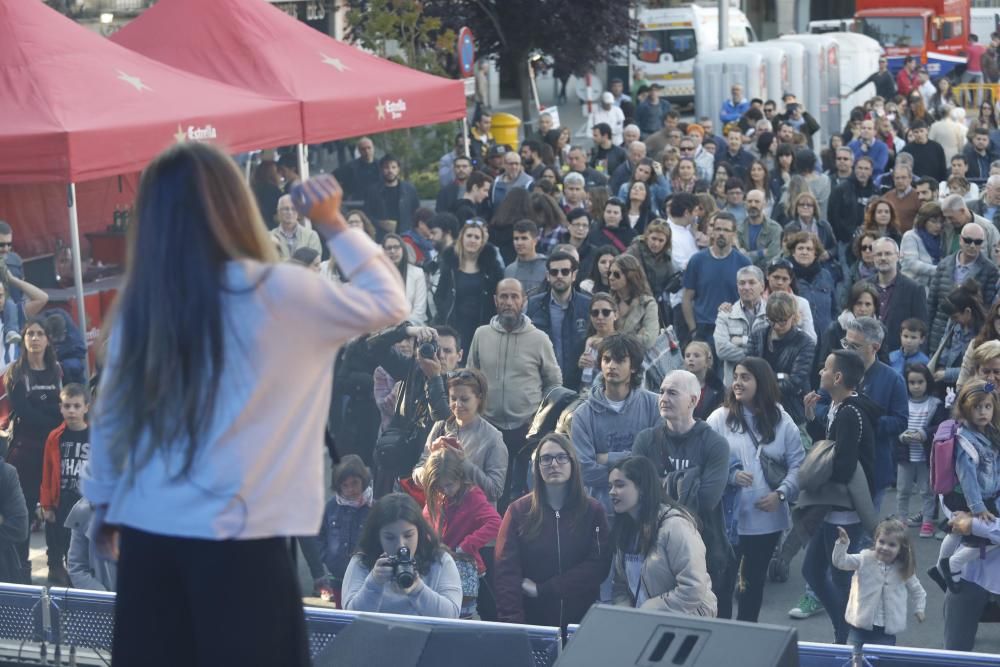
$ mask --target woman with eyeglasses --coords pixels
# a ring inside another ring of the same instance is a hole
[[[495,580],[498,618],[501,622],[553,626],[563,629],[569,624],[579,623],[590,606],[598,600],[601,583],[607,578],[610,568],[608,525],[603,505],[586,495],[576,452],[568,437],[556,432],[542,438],[532,457],[532,491],[510,504],[503,518],[496,546]]]
[[[600,372],[600,365],[597,356],[597,351],[604,338],[614,334],[618,317],[617,306],[612,296],[608,293],[598,292],[592,296],[590,310],[590,323],[584,351],[579,360],[578,364],[582,371],[581,383],[582,391],[587,392]]]
[[[1000,301],[991,306],[981,327],[975,337],[969,344],[963,356],[960,372],[955,384],[959,387],[974,376],[980,376],[979,366],[981,361],[976,359],[977,352],[987,343],[993,341],[1000,341]],[[992,378],[980,378],[990,381],[997,381]]]
[[[504,270],[495,247],[488,242],[489,236],[485,223],[479,219],[472,219],[462,226],[454,245],[442,251],[439,262],[441,267],[439,284],[434,295],[438,322],[454,327],[460,334],[461,349],[469,349],[475,329],[488,322],[496,314],[494,296],[497,283],[504,277]]]
[[[778,292],[786,292],[794,297],[798,309],[798,325],[813,341],[818,341],[817,333],[813,321],[811,308],[808,301],[799,295],[792,263],[786,258],[778,258],[768,265],[767,272],[767,285],[763,295],[765,302],[769,295]]]
[[[567,215],[567,231],[563,238],[563,242],[573,247],[576,251],[581,274],[589,270],[593,261],[593,253],[595,249],[589,238],[592,230],[589,211],[583,208],[577,208],[570,211]]]
[[[424,486],[424,465],[430,454],[443,447],[451,446],[461,448],[465,455],[465,466],[469,478],[483,490],[490,502],[496,505],[504,489],[508,466],[508,452],[499,430],[482,417],[486,405],[488,388],[486,377],[476,369],[468,368],[451,373],[447,383],[451,417],[435,423],[428,434],[423,452],[413,470],[411,477],[417,485]]]
[[[856,259],[850,268],[849,278],[852,284],[861,281],[871,281],[877,279],[877,270],[874,264],[874,254],[873,247],[875,242],[880,237],[874,232],[868,232],[860,228],[852,243],[852,254]]]
[[[652,346],[658,336],[660,327],[658,306],[656,300],[652,295],[649,284],[640,262],[636,257],[626,254],[615,258],[608,275],[610,289],[616,303],[619,317],[618,326],[619,332],[633,335],[637,337],[645,350]]]
[[[799,310],[793,296],[784,292],[776,292],[769,296],[766,305],[767,325],[752,330],[747,347],[747,357],[760,357],[769,363],[775,374],[781,395],[781,404],[796,424],[805,424],[803,397],[811,388],[811,370],[813,366],[816,343],[797,327]]]
[[[978,333],[987,326],[987,314],[982,302],[979,284],[973,277],[952,290],[941,302],[934,304],[937,308],[928,312],[936,312],[928,348],[934,351],[928,366],[932,371],[937,382],[947,385],[955,385],[960,374],[966,352]]]
[[[798,232],[785,237],[785,248],[792,264],[798,288],[798,294],[809,302],[813,317],[816,332],[826,332],[835,314],[835,283],[830,271],[823,266],[819,260],[825,250],[818,237],[810,232]]]
[[[737,557],[744,586],[740,592],[737,620],[757,623],[763,598],[763,592],[769,561],[783,532],[791,527],[789,503],[794,501],[798,493],[798,471],[805,457],[798,427],[781,403],[782,398],[777,377],[768,362],[761,358],[748,356],[735,366],[732,384],[725,398],[725,403],[707,418],[708,425],[727,440],[735,467],[731,468],[729,485],[736,493],[734,513]],[[775,461],[779,466],[771,466],[771,479],[766,475],[764,466]],[[784,470],[784,477],[774,478],[781,466]]]
[[[383,237],[382,245],[384,252],[400,273],[404,283],[407,300],[410,305],[410,314],[407,320],[415,326],[422,326],[427,320],[427,283],[423,269],[410,263],[406,245],[401,236],[390,232]]]
[[[706,548],[698,529],[698,520],[681,505],[666,496],[654,464],[643,456],[632,456],[618,462],[609,468],[609,480],[611,504],[616,516],[610,542],[613,550],[612,579],[612,598],[615,605],[649,610],[708,617],[717,616],[717,601],[706,566]]]
[[[942,241],[942,234],[944,226],[942,209],[938,202],[927,202],[919,208],[914,220],[914,227],[903,234],[900,246],[901,272],[928,290],[938,263],[946,253]]]

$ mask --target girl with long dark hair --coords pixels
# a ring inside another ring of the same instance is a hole
[[[57,361],[54,346],[50,343],[44,320],[32,318],[26,323],[21,332],[20,355],[8,368],[4,378],[5,387],[12,409],[11,423],[12,435],[7,461],[17,469],[29,517],[33,517],[39,500],[45,442],[50,432],[60,425],[62,419],[60,411],[60,391],[62,387],[62,371]],[[60,585],[69,585],[69,579],[64,565],[50,548],[48,582]],[[30,580],[29,536],[17,546],[21,564]]]
[[[532,463],[533,491],[510,504],[505,514],[497,541],[495,571],[495,588],[499,621],[565,627],[569,624],[578,623],[589,608],[598,598],[600,586],[609,573],[608,526],[603,505],[586,495],[575,450],[565,435],[552,433],[543,437],[534,453]]]
[[[341,189],[330,175],[307,181],[295,194],[299,207],[328,240],[329,249],[351,284],[338,286],[299,266],[280,263],[245,181],[229,155],[207,143],[183,142],[160,154],[143,172],[136,203],[137,219],[129,231],[126,271],[113,314],[107,321],[108,349],[91,429],[91,467],[82,476],[82,491],[95,507],[94,529],[100,551],[119,554],[113,649],[116,663],[171,666],[179,664],[309,665],[310,659],[297,576],[287,548],[287,537],[316,534],[323,509],[322,441],[329,410],[333,364],[343,343],[401,320],[409,310],[399,275],[380,248],[360,230],[350,229],[340,211]],[[203,641],[203,629],[212,626],[212,641]]]
[[[580,289],[585,292],[595,294],[601,292],[607,292],[611,289],[608,279],[608,274],[615,258],[621,253],[614,246],[605,245],[597,248],[594,253],[594,259],[589,276],[582,281],[580,285]]]
[[[448,618],[458,618],[462,600],[461,582],[455,561],[425,518],[415,500],[406,494],[392,493],[378,500],[371,509],[364,526],[357,554],[353,557],[344,576],[342,595],[345,609],[349,610]],[[399,576],[403,570],[397,563],[405,557],[412,561],[410,580]]]
[[[616,197],[608,198],[603,209],[603,214],[598,218],[596,228],[591,232],[590,241],[594,246],[604,246],[610,244],[620,253],[624,252],[636,236],[636,232],[632,228],[625,220],[625,214],[629,206],[622,200]]]
[[[648,458],[633,456],[620,461],[609,468],[609,493],[616,518],[611,537],[611,547],[613,551],[612,598],[615,605],[700,616],[715,617],[717,603],[706,567],[705,545],[698,531],[697,519],[681,506],[667,497],[653,463]]]
[[[422,326],[427,320],[427,283],[423,269],[411,263],[408,256],[407,247],[401,236],[394,233],[384,235],[382,242],[383,249],[390,260],[399,271],[404,283],[406,297],[411,309],[408,321],[417,326]]]
[[[746,357],[736,365],[724,405],[711,414],[706,422],[729,442],[732,459],[738,462],[738,469],[730,475],[730,484],[738,489],[736,516],[738,542],[736,549],[744,586],[739,596],[738,620],[757,622],[762,602],[764,584],[769,561],[783,531],[791,527],[789,504],[798,494],[798,470],[805,457],[798,428],[790,416],[781,406],[781,394],[775,374],[768,362],[759,357]],[[769,464],[771,475],[765,474],[765,464]],[[782,470],[785,474],[779,478],[776,474]]]

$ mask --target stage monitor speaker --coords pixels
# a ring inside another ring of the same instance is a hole
[[[640,610],[596,604],[588,612],[556,663],[556,667],[606,667],[613,665],[644,667],[712,667],[737,664],[741,667],[799,667],[797,632],[791,628]]]
[[[314,667],[356,667],[360,665],[402,667],[465,667],[471,663],[479,667],[534,667],[530,637],[516,625],[493,627],[478,624],[438,626],[366,616],[359,616],[335,636],[313,660]]]

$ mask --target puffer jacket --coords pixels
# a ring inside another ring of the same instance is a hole
[[[717,612],[717,599],[712,591],[710,578],[707,571],[705,545],[694,523],[682,512],[664,505],[660,512],[656,543],[652,551],[643,558],[639,583],[646,600],[639,606],[643,609],[700,616],[715,617]],[[635,607],[638,591],[631,590],[626,572],[625,554],[617,549],[613,560],[612,581],[612,597],[615,605]]]
[[[928,295],[929,299],[929,312],[933,318],[929,340],[929,349],[933,350],[937,348],[945,332],[950,316],[943,312],[940,306],[956,286],[954,276],[957,258],[957,252],[941,260],[931,281]],[[970,277],[975,279],[981,287],[984,305],[992,304],[996,291],[998,272],[996,267],[982,252],[974,263],[970,272]]]
[[[816,343],[800,329],[795,328],[782,338],[773,341],[769,340],[772,325],[766,324],[752,330],[746,356],[758,356],[768,361],[778,377],[782,405],[796,424],[802,424],[805,419],[803,398],[810,389],[811,371],[814,362]]]

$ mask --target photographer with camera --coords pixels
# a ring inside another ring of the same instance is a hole
[[[454,560],[427,522],[416,502],[406,494],[392,493],[376,502],[366,521],[357,554],[351,560],[344,576],[342,595],[344,608],[348,610],[446,618],[458,618],[462,600],[462,588],[460,576]]]
[[[396,398],[394,414],[379,436],[374,451],[375,475],[374,491],[377,498],[392,491],[396,479],[408,477],[423,451],[428,433],[435,422],[443,421],[451,416],[446,385],[447,374],[456,368],[462,357],[458,335],[452,328],[445,326],[434,328],[404,324],[380,332],[367,339],[368,351],[374,361],[393,377],[403,379]],[[413,356],[405,356],[393,348],[396,343],[407,338],[416,339],[417,353]]]

